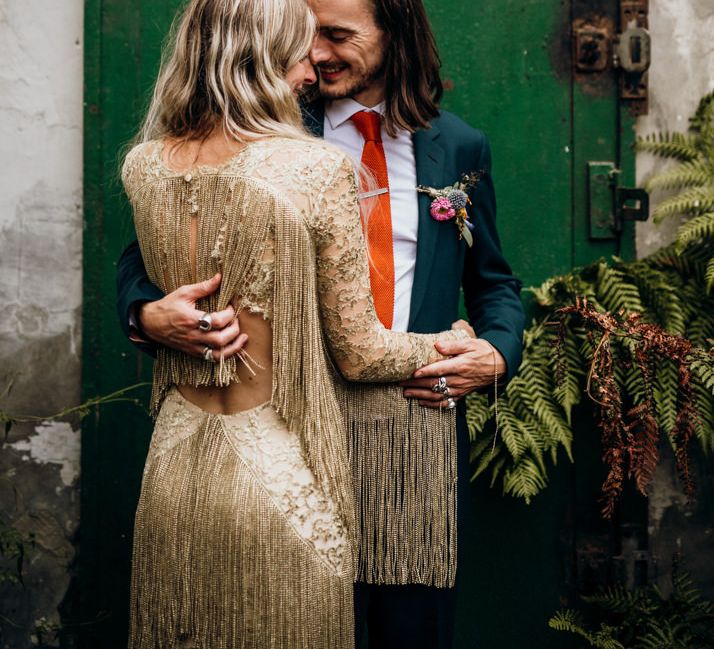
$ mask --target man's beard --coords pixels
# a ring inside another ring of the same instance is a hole
[[[351,81],[348,86],[343,88],[333,87],[320,81],[320,94],[324,99],[335,100],[353,97],[365,91],[376,82],[382,78],[387,63],[383,60],[379,65],[367,70]]]

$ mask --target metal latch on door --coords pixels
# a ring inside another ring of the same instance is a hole
[[[619,34],[614,27],[612,19],[604,15],[591,14],[575,19],[573,23],[573,60],[577,79],[596,78],[607,74],[611,68],[619,70],[620,97],[625,101],[634,116],[647,113],[647,73],[651,60],[651,39],[648,30],[648,10],[649,0],[620,0]]]
[[[613,66],[622,68],[627,73],[642,74],[648,70],[651,60],[650,49],[651,39],[647,29],[640,27],[633,21],[622,34],[616,35],[613,45]]]
[[[627,221],[646,221],[649,216],[649,195],[644,189],[619,186],[620,171],[613,162],[588,162],[588,174],[589,236],[591,240],[611,240],[619,238]]]

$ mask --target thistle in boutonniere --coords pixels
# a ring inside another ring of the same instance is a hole
[[[470,248],[473,244],[473,237],[471,232],[475,226],[469,219],[466,207],[471,204],[467,192],[479,183],[482,174],[475,172],[462,175],[461,180],[442,189],[422,186],[417,186],[417,191],[428,194],[433,200],[430,207],[430,214],[436,221],[444,221],[454,219],[459,232],[459,239],[464,239]]]

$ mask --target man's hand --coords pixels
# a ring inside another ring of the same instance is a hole
[[[139,308],[137,315],[142,332],[153,341],[159,344],[176,349],[196,357],[202,357],[206,346],[213,348],[213,359],[219,361],[222,348],[224,358],[228,358],[236,354],[245,344],[248,338],[246,334],[241,334],[238,320],[232,306],[218,312],[210,313],[213,329],[208,332],[201,332],[198,327],[198,322],[204,312],[196,310],[196,300],[214,293],[220,287],[221,275],[217,273],[213,278],[199,283],[182,286],[158,301],[143,303]]]
[[[426,366],[416,371],[413,378],[400,383],[405,389],[404,393],[405,397],[418,399],[421,405],[435,408],[446,407],[448,397],[458,399],[473,391],[493,385],[496,371],[500,379],[506,372],[506,363],[501,354],[485,340],[476,338],[456,341],[437,341],[436,348],[441,354],[452,357]],[[438,382],[439,377],[445,377],[449,392],[448,395],[432,391],[432,387]]]

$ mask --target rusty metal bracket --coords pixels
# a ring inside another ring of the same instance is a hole
[[[648,26],[649,0],[620,0],[619,24],[615,26],[611,17],[594,13],[574,19],[572,26],[572,63],[576,81],[586,88],[596,88],[609,80],[613,80],[611,69],[618,69],[619,96],[634,116],[645,114],[648,109],[648,70],[651,58],[651,42]]]
[[[581,72],[601,72],[607,69],[609,61],[610,35],[606,29],[587,23],[581,23],[574,28],[574,58],[577,70]]]
[[[619,33],[614,42],[614,50],[615,54],[613,64],[621,66],[620,85],[620,97],[626,102],[634,116],[646,114],[648,110],[648,77],[647,70],[650,58],[650,41],[648,27],[649,0],[620,0],[620,16]]]

